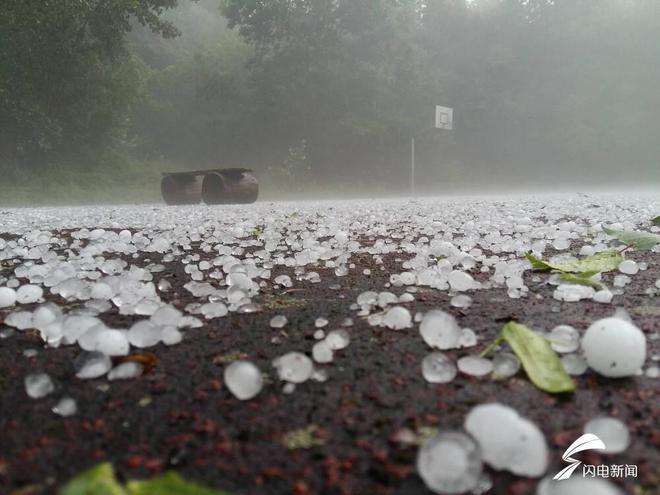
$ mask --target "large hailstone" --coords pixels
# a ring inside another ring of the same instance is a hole
[[[617,317],[608,317],[594,322],[587,330],[582,339],[582,346],[588,365],[599,374],[609,377],[621,377],[632,376],[643,366],[646,356],[646,337],[634,324]]]
[[[418,473],[427,487],[435,493],[442,494],[457,494],[469,491],[477,487],[482,471],[482,462],[479,448],[472,438],[462,432],[441,432],[423,444],[418,452],[416,464]]]
[[[484,461],[499,470],[507,470],[520,476],[537,477],[545,473],[548,465],[548,450],[544,435],[535,424],[519,415],[514,409],[499,403],[491,403],[474,407],[466,417],[464,427],[476,440],[480,445]]]
[[[458,348],[462,333],[461,329],[453,315],[441,310],[431,310],[424,315],[420,325],[420,333],[425,342],[432,348],[436,348],[442,350],[453,349]]]
[[[247,361],[234,361],[224,369],[224,380],[231,393],[240,400],[248,400],[256,396],[261,390],[263,386],[263,379],[262,374],[258,367],[252,363]]]

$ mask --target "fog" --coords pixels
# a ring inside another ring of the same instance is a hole
[[[0,8],[0,204],[22,204],[50,202],[158,202],[160,172],[246,166],[256,172],[264,199],[410,194],[411,138],[415,138],[415,173],[417,194],[485,193],[637,187],[660,188],[660,145],[657,111],[660,106],[660,5],[656,0],[322,0],[156,0],[78,3],[5,0]],[[434,124],[436,104],[454,109],[453,129],[436,129]]]

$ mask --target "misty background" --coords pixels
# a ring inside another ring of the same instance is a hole
[[[252,167],[261,181],[262,198],[408,194],[411,138],[416,137],[418,189],[423,192],[486,191],[502,188],[552,190],[632,185],[660,186],[660,3],[656,0],[177,0],[57,0],[3,0],[0,6],[0,204],[27,204],[33,202],[140,202],[159,201],[160,172],[225,167]],[[454,131],[433,129],[435,104],[454,107]]]

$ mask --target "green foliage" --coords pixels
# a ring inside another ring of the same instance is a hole
[[[197,484],[186,481],[174,472],[170,472],[161,477],[152,480],[138,481],[128,481],[126,485],[129,495],[229,495],[225,492],[207,488]]]
[[[619,241],[627,246],[636,248],[636,249],[644,251],[653,249],[656,245],[660,243],[660,235],[641,231],[627,231],[612,229],[603,226],[603,231],[609,235],[613,236]]]
[[[503,328],[495,343],[481,354],[486,355],[494,346],[504,342],[508,343],[520,361],[531,382],[538,388],[549,393],[556,393],[573,392],[576,388],[574,382],[565,371],[559,358],[546,339],[535,333],[525,326],[514,322],[509,322]]]
[[[57,165],[73,156],[80,161],[82,154],[86,159],[102,150],[116,149],[124,135],[127,113],[137,94],[139,79],[133,59],[125,48],[125,35],[131,28],[131,18],[164,36],[174,36],[177,32],[173,25],[159,19],[163,10],[177,6],[177,0],[116,0],[112,2],[97,0],[82,2],[75,0],[44,1],[40,0],[4,0],[0,12],[0,121],[3,131],[0,141],[0,166],[6,169],[11,165],[36,169]]]
[[[530,253],[525,256],[531,263],[533,268],[537,270],[552,270],[556,272],[580,274],[581,278],[588,278],[599,272],[607,272],[616,270],[618,266],[623,260],[623,256],[618,251],[604,251],[578,260],[547,262],[537,258]]]
[[[68,483],[59,491],[59,495],[230,495],[226,492],[207,488],[191,482],[186,481],[176,473],[170,471],[161,477],[148,480],[129,480],[124,488],[117,480],[112,465],[108,463],[103,463],[80,474]]]
[[[660,226],[660,215],[657,216],[651,220],[652,225],[659,226]]]
[[[108,463],[103,463],[82,473],[66,484],[59,492],[60,495],[128,495],[116,479],[112,465]]]
[[[49,175],[102,177],[95,190],[105,194],[108,181],[132,185],[124,170],[139,164],[141,177],[152,177],[158,163],[172,163],[172,170],[244,165],[255,169],[267,194],[276,189],[309,197],[331,192],[389,193],[407,186],[410,137],[417,138],[417,176],[420,186],[435,190],[474,183],[490,186],[541,180],[600,183],[619,176],[623,162],[631,180],[659,181],[660,141],[656,137],[660,44],[647,41],[660,33],[660,4],[655,0],[579,2],[535,0],[370,1],[284,0],[57,0],[3,0],[0,17],[0,173],[18,190]],[[456,107],[455,132],[432,129],[434,104]],[[46,193],[70,199],[67,189],[80,189],[81,200],[89,188],[76,179],[70,187],[47,187]],[[130,163],[115,171],[116,161],[106,157],[122,155]],[[12,189],[0,201],[18,197]]]

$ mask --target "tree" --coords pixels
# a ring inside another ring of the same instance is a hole
[[[5,167],[9,165],[38,168],[75,157],[86,156],[113,145],[121,139],[126,125],[126,113],[137,94],[138,72],[126,48],[125,37],[133,19],[162,36],[171,37],[177,34],[176,27],[160,18],[163,11],[176,7],[176,0],[4,0],[0,9],[0,127],[4,130],[0,139],[0,160]]]

